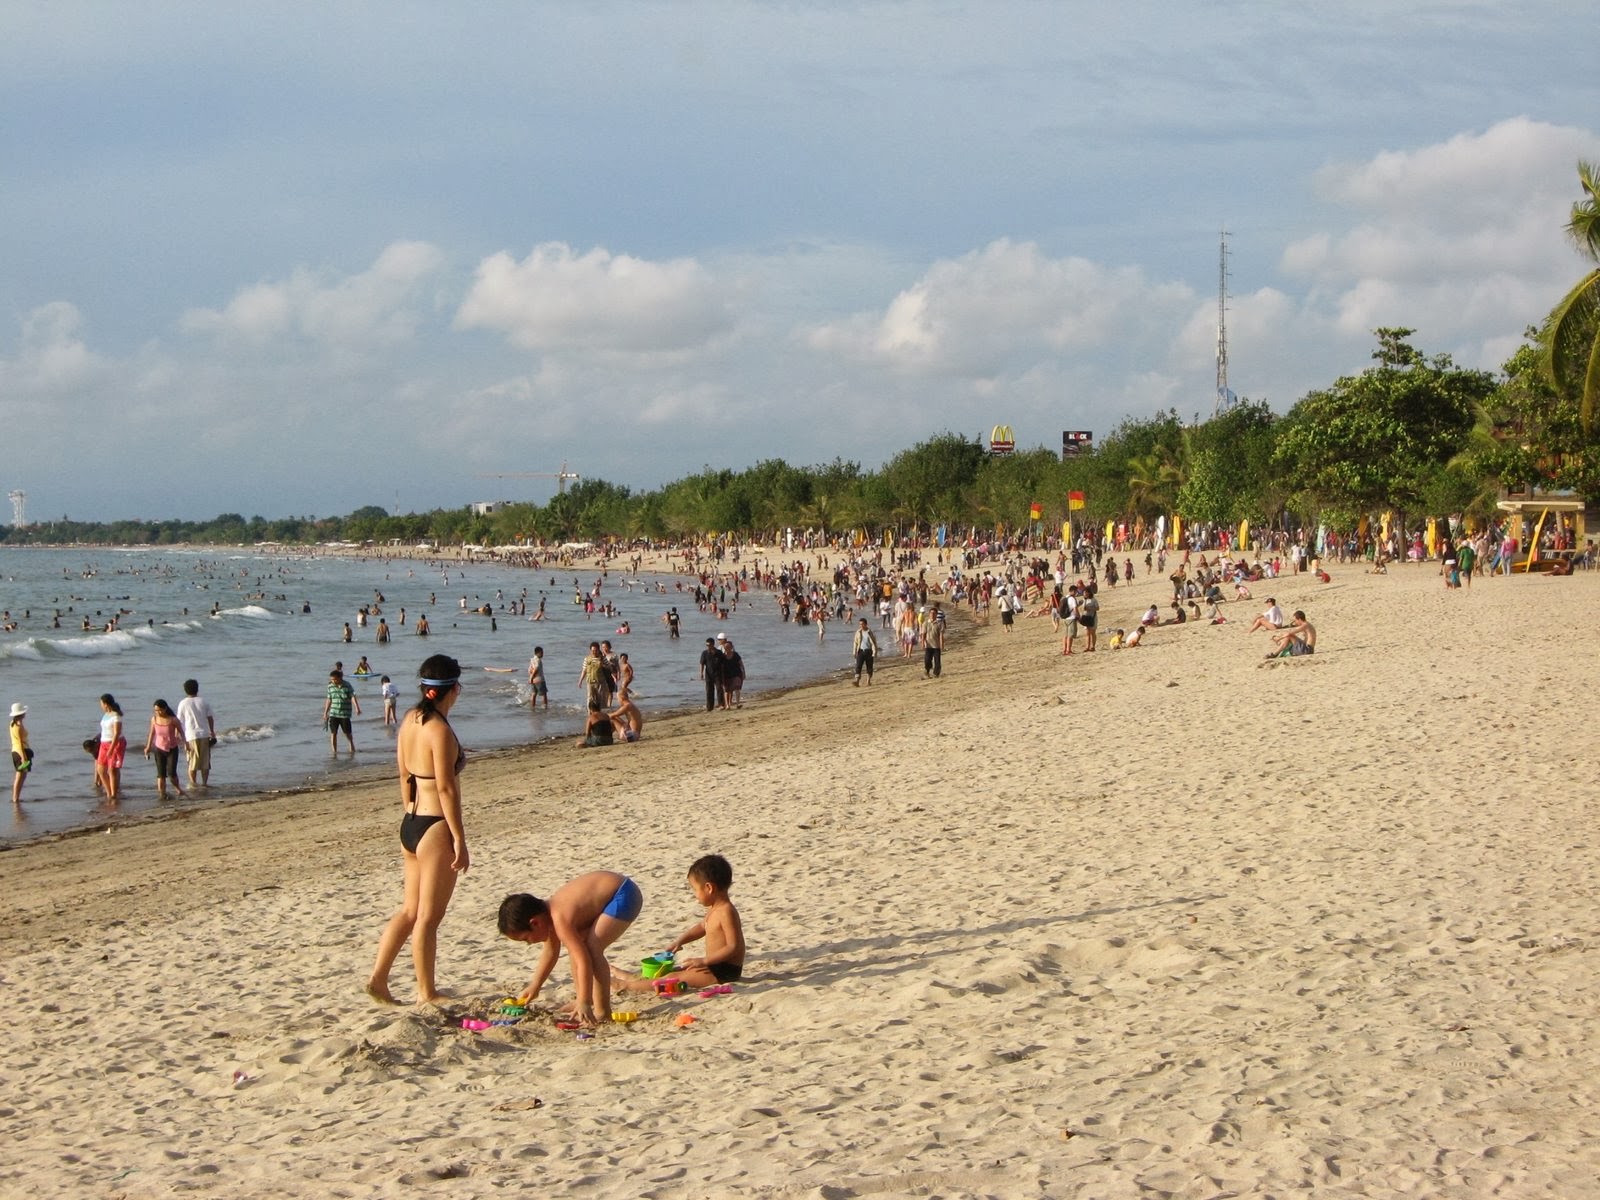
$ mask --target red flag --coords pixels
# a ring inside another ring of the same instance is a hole
[[[1085,505],[1084,493],[1080,491],[1072,491],[1068,493],[1069,509],[1074,511],[1083,509]]]
[[[1030,520],[1037,521],[1042,518],[1042,504],[1038,502],[1033,502],[1030,506]]]

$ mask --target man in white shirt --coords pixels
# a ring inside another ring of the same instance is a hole
[[[197,774],[202,786],[209,786],[211,751],[217,740],[213,710],[207,701],[200,697],[198,681],[190,679],[183,683],[185,698],[177,704],[176,715],[182,727],[187,749],[187,771],[191,789],[196,786]]]

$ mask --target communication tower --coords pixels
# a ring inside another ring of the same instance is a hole
[[[1228,355],[1226,317],[1227,305],[1228,256],[1227,233],[1224,228],[1220,235],[1216,365],[1216,394],[1213,417],[1232,407],[1234,397],[1228,385]]]
[[[25,527],[27,523],[25,510],[26,496],[25,490],[11,490],[8,494],[13,509],[13,526],[17,528]]]

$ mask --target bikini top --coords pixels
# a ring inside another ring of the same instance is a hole
[[[409,810],[414,813],[417,805],[417,780],[432,780],[437,777],[430,775],[420,775],[408,772],[406,778],[408,789],[406,804]],[[454,772],[457,776],[462,773],[467,763],[467,754],[457,738],[457,753],[454,763]]]

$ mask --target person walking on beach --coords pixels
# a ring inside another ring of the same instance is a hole
[[[924,669],[925,677],[939,678],[942,673],[942,651],[944,647],[945,631],[944,617],[939,605],[936,603],[931,606],[931,610],[923,614],[920,632],[924,648]]]
[[[200,786],[208,787],[212,749],[217,743],[214,714],[208,702],[199,695],[199,685],[196,679],[186,679],[183,684],[184,698],[177,707],[176,714],[181,724],[186,749],[188,781],[191,789],[197,787],[197,776]]]
[[[100,696],[102,711],[99,744],[96,757],[97,769],[97,781],[104,789],[107,800],[114,803],[120,800],[120,777],[125,758],[126,740],[123,734],[123,711],[110,693]]]
[[[706,711],[713,711],[721,705],[723,697],[723,677],[724,659],[714,638],[706,638],[705,649],[701,652],[699,677],[705,684]]]
[[[589,645],[589,651],[581,666],[579,682],[586,690],[586,700],[589,708],[604,708],[609,701],[611,691],[610,672],[598,641],[592,641]]]
[[[28,710],[22,703],[16,702],[10,708],[10,743],[14,774],[12,789],[13,805],[20,805],[22,789],[26,777],[32,766],[33,756],[23,718]]]
[[[350,752],[354,751],[352,723],[352,705],[356,716],[360,714],[359,701],[352,686],[345,680],[341,669],[335,668],[330,674],[324,708],[324,719],[329,730],[332,753],[337,753],[338,735],[341,729],[344,731]]]
[[[402,946],[410,939],[417,984],[417,1003],[437,1003],[442,997],[435,978],[437,931],[452,897],[458,875],[468,870],[470,862],[463,821],[459,777],[466,758],[448,718],[461,693],[459,662],[447,655],[431,655],[420,667],[420,700],[401,722],[397,737],[397,758],[403,814],[400,829],[404,885],[402,904],[382,930],[373,971],[365,988],[368,995],[382,1004],[396,1004],[389,988],[389,974]]]
[[[863,670],[869,687],[872,681],[877,644],[866,618],[860,618],[852,645],[855,667],[853,686],[860,687]]]
[[[742,707],[742,689],[745,678],[744,666],[742,656],[737,652],[731,639],[724,638],[720,645],[723,657],[721,665],[723,700],[723,708],[728,709]]]
[[[177,770],[180,747],[183,741],[183,729],[180,721],[164,699],[157,699],[154,703],[145,746],[143,751],[144,757],[149,760],[154,750],[159,798],[164,801],[169,798],[167,787],[169,778],[179,797],[187,795],[178,780]]]
[[[531,710],[537,707],[542,696],[544,707],[548,712],[549,704],[548,682],[545,673],[543,659],[543,646],[535,646],[528,670],[528,684],[531,692],[529,704]]]

